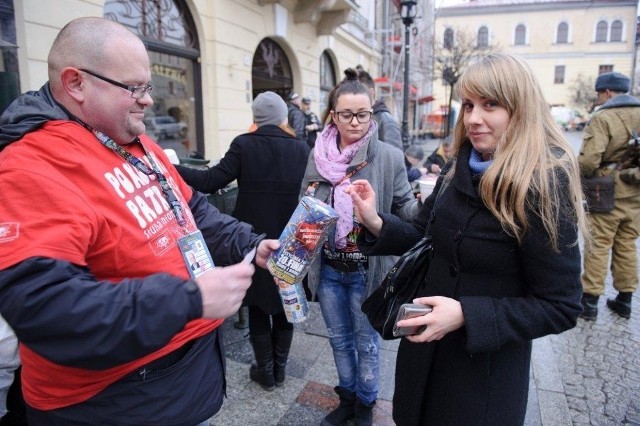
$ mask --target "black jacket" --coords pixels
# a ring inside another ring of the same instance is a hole
[[[425,202],[413,224],[403,222],[391,215],[383,215],[384,224],[379,238],[375,241],[368,232],[359,239],[360,249],[367,254],[401,254],[424,235],[428,221],[435,251],[426,278],[426,287],[420,296],[440,295],[460,300],[465,320],[464,327],[448,334],[441,341],[417,344],[402,339],[398,350],[393,408],[394,419],[398,425],[413,425],[522,424],[526,412],[532,339],[549,334],[558,333],[574,327],[581,308],[580,258],[575,221],[569,214],[561,218],[559,233],[561,253],[552,252],[547,234],[535,214],[530,214],[530,227],[521,245],[504,231],[497,220],[483,204],[476,189],[480,176],[472,177],[468,164],[470,148],[469,143],[461,149],[452,181],[438,200],[438,205],[432,214],[434,199],[442,184],[441,176],[433,193]]]
[[[306,143],[307,139],[307,135],[305,127],[306,125],[306,117],[303,111],[297,106],[289,102],[288,107],[288,116],[289,126],[294,129],[297,139]]]
[[[301,182],[303,177],[309,152],[308,146],[285,132],[276,125],[260,126],[255,132],[241,135],[235,138],[219,164],[207,170],[200,170],[178,166],[178,170],[187,183],[197,190],[205,192],[214,192],[237,178],[238,184],[238,196],[233,214],[237,219],[251,224],[258,233],[266,233],[267,238],[278,238],[297,205]],[[269,271],[257,268],[253,281],[244,301],[245,305],[257,305],[264,311],[271,314],[282,312],[282,303]]]
[[[393,117],[385,103],[379,100],[373,104],[373,116],[378,125],[378,139],[387,143],[403,151],[403,144],[399,125]]]

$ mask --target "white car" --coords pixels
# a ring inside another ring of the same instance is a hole
[[[157,139],[161,139],[181,137],[186,137],[188,130],[186,123],[177,121],[174,117],[166,115],[160,115],[158,116],[152,116],[145,118],[144,122],[145,122],[147,133],[148,134]]]

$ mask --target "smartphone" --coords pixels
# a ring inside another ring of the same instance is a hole
[[[432,306],[428,305],[410,303],[412,304],[404,304],[400,306],[393,330],[393,335],[396,337],[414,335],[422,333],[426,329],[426,325],[422,325],[406,327],[398,327],[397,322],[401,320],[412,318],[425,315],[432,311]]]
[[[253,260],[256,254],[257,249],[255,247],[245,255],[243,259],[243,262],[247,263],[251,263]]]

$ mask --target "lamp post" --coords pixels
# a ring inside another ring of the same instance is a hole
[[[410,144],[408,117],[409,93],[410,36],[410,26],[412,25],[417,13],[416,0],[401,0],[399,5],[402,21],[405,27],[404,44],[405,57],[404,60],[404,78],[403,109],[402,138],[403,148],[406,149]]]

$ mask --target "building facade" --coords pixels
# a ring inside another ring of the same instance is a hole
[[[47,54],[56,35],[69,20],[84,16],[102,16],[121,23],[140,36],[150,52],[154,105],[148,113],[148,132],[164,146],[176,148],[182,156],[196,150],[214,161],[223,155],[234,137],[248,129],[252,122],[250,103],[259,92],[274,90],[286,99],[292,91],[312,99],[312,110],[320,114],[326,105],[328,92],[341,79],[345,68],[361,65],[375,77],[382,71],[384,53],[388,40],[388,32],[379,30],[379,25],[397,26],[398,7],[391,1],[313,0],[52,0],[45,2],[34,0],[0,0],[0,90],[7,96],[40,88],[47,80]]]
[[[478,46],[494,51],[508,52],[521,56],[528,62],[539,81],[549,105],[572,107],[577,80],[592,81],[603,72],[618,71],[633,78],[636,71],[636,27],[638,2],[634,0],[471,0],[463,4],[436,10],[434,38],[437,48],[458,40],[457,33],[462,32]],[[440,75],[434,75],[434,105],[447,105],[447,86]],[[638,79],[634,78],[634,87],[637,94]]]

